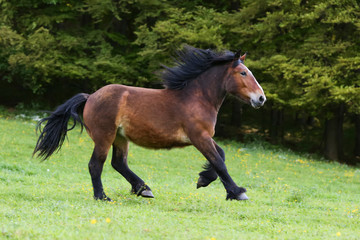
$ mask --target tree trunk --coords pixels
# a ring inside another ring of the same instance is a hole
[[[355,142],[354,153],[355,157],[359,163],[360,159],[360,114],[356,114],[355,117]]]
[[[338,149],[339,159],[342,160],[344,159],[343,142],[343,128],[344,120],[345,108],[345,104],[340,104],[338,112],[338,124],[337,128],[338,134]]]
[[[330,119],[326,120],[325,127],[325,145],[324,154],[327,159],[338,161],[339,157],[338,149],[337,134],[336,128],[337,126],[337,120],[336,116],[335,116]]]
[[[242,106],[243,106],[241,102],[239,101],[233,101],[232,104],[231,124],[233,126],[239,127],[240,128],[242,124],[242,113],[243,111]]]
[[[284,133],[284,129],[283,125],[284,119],[283,114],[283,110],[273,109],[271,109],[271,123],[269,131],[270,133],[270,139],[271,143],[278,144],[276,143],[282,142]]]
[[[327,120],[326,119],[325,128],[325,132],[324,137],[325,135],[324,144],[325,142],[324,150],[324,156],[330,160],[340,161],[343,157],[343,121],[345,108],[343,104],[341,104],[334,112],[334,113],[333,117]]]

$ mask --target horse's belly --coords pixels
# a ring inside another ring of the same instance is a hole
[[[177,129],[160,130],[154,129],[150,127],[145,128],[133,126],[126,126],[120,125],[118,129],[118,134],[136,144],[143,147],[150,148],[156,148],[154,149],[163,148],[184,147],[192,144],[190,140],[185,133],[181,128]]]

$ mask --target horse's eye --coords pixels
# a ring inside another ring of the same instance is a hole
[[[244,71],[240,73],[242,76],[246,76],[247,75],[245,71]]]

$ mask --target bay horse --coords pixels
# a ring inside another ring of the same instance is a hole
[[[55,151],[60,150],[68,131],[74,128],[77,122],[84,126],[95,145],[88,167],[91,177],[95,199],[113,201],[104,193],[101,177],[103,166],[112,145],[112,167],[120,173],[131,185],[133,193],[139,196],[150,198],[154,197],[149,186],[129,168],[127,163],[128,147],[130,141],[142,147],[154,149],[181,147],[192,145],[196,147],[208,160],[199,176],[197,188],[206,187],[219,176],[227,193],[226,199],[247,200],[246,189],[242,187],[237,186],[229,174],[225,164],[225,153],[213,139],[218,112],[227,93],[231,94],[255,108],[261,107],[266,100],[264,92],[249,69],[244,64],[246,53],[242,55],[238,52],[205,50],[187,46],[178,51],[174,67],[163,66],[162,78],[165,89],[152,89],[127,86],[115,84],[104,86],[92,94],[79,93],[61,105],[48,117],[41,119],[37,126],[41,133],[33,153],[44,160],[51,156]],[[70,118],[74,119],[72,127],[68,128]],[[82,119],[78,113],[79,109],[83,109]],[[41,129],[41,124],[46,122],[45,128]]]

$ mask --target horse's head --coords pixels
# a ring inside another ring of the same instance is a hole
[[[235,96],[245,102],[252,105],[252,107],[257,108],[261,107],[265,103],[266,99],[264,92],[262,88],[259,84],[250,70],[244,65],[244,61],[246,57],[246,53],[241,56],[239,51],[235,55],[234,60],[232,65],[229,69],[229,77],[225,84],[225,90],[229,93]]]

